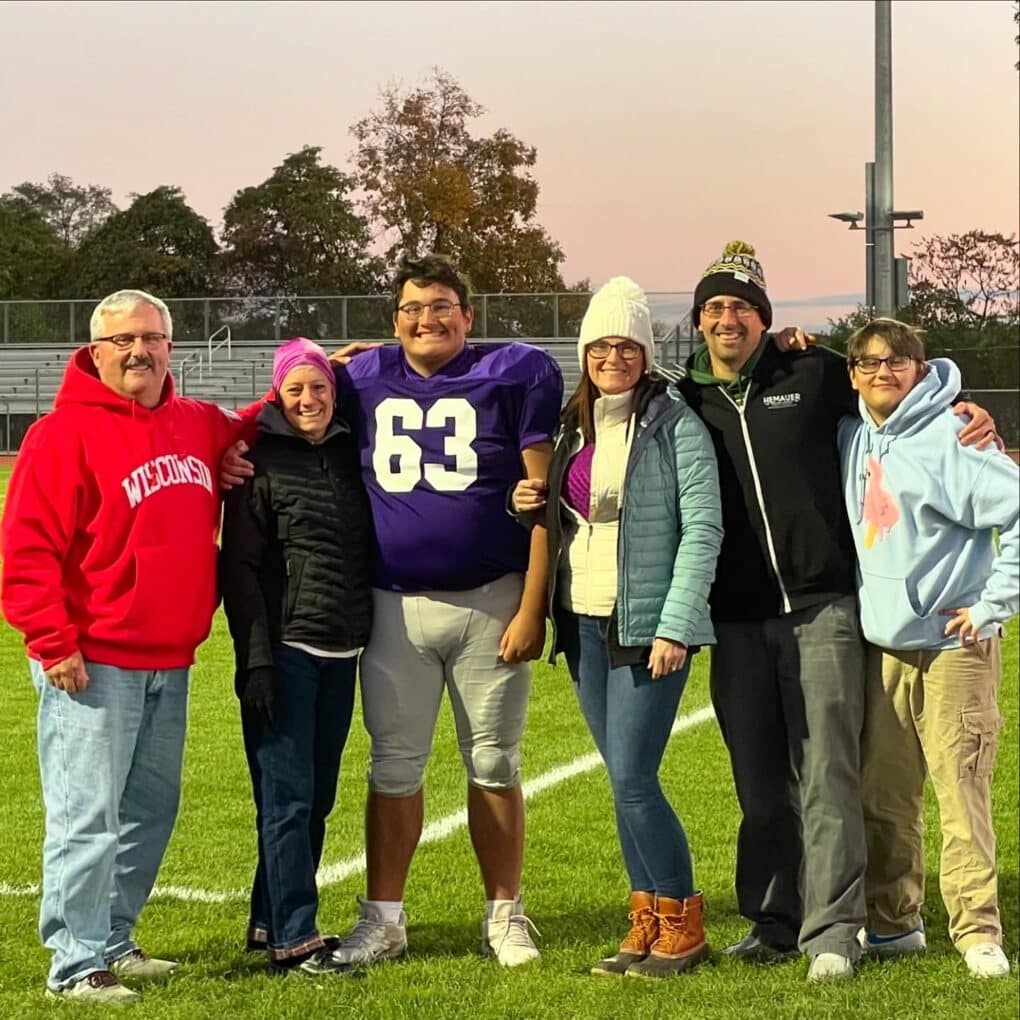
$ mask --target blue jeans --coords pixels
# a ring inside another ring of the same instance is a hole
[[[71,695],[50,685],[38,661],[29,660],[34,685],[39,693],[38,754],[46,816],[40,930],[44,945],[53,952],[48,983],[53,990],[65,987],[106,966],[108,962],[136,948],[132,931],[152,889],[177,816],[187,712],[188,668],[150,671],[121,669],[86,661],[89,682],[85,690]]]
[[[645,664],[611,668],[606,641],[607,619],[563,612],[561,622],[561,643],[585,719],[607,769],[613,793],[618,836],[631,889],[682,900],[694,892],[692,863],[685,831],[662,789],[657,776],[689,670],[690,658],[681,669],[654,681]]]
[[[327,818],[334,804],[342,753],[350,726],[353,711],[357,658],[324,659],[279,642],[273,645],[273,667],[276,684],[276,703],[273,723],[267,724],[242,711],[242,729],[255,802],[258,839],[258,860],[251,896],[250,929],[266,931],[270,954],[279,959],[300,955],[320,944],[316,923],[318,903],[316,872],[321,858]]]

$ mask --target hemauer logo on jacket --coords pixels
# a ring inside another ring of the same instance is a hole
[[[764,395],[763,400],[763,404],[770,409],[777,409],[790,408],[799,404],[801,399],[801,395],[798,391],[793,393]]]
[[[163,488],[174,485],[189,484],[200,485],[212,494],[213,490],[211,474],[207,466],[195,456],[182,457],[175,454],[167,454],[155,458],[134,469],[121,483],[128,497],[130,507],[135,508],[143,500]]]

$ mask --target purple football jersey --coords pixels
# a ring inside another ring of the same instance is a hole
[[[488,583],[505,574],[527,570],[530,536],[507,514],[507,496],[512,485],[522,477],[521,449],[553,438],[558,423],[563,387],[561,372],[548,353],[523,343],[471,344],[433,376],[421,377],[408,365],[400,347],[391,344],[356,356],[347,368],[354,398],[350,412],[359,437],[363,477],[370,497],[378,546],[375,585],[392,591],[465,590]]]

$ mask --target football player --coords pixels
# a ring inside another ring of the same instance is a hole
[[[336,354],[338,360],[360,347],[363,351],[337,376],[343,414],[359,435],[362,469],[374,517],[377,546],[372,638],[362,657],[360,673],[365,722],[372,741],[366,822],[367,890],[356,926],[334,952],[338,963],[367,963],[404,954],[407,944],[403,898],[407,875],[423,824],[423,777],[443,692],[448,689],[468,780],[468,825],[487,896],[482,948],[509,967],[538,958],[520,898],[524,821],[519,752],[530,686],[529,660],[540,655],[545,637],[546,536],[543,527],[527,533],[507,513],[508,494],[519,478],[545,478],[562,399],[563,381],[556,362],[542,350],[522,343],[467,344],[474,317],[467,280],[442,256],[402,260],[393,283],[393,323],[399,346],[353,345]],[[250,473],[250,464],[231,454],[223,461],[222,480],[227,485]]]

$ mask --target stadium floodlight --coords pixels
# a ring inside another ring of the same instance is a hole
[[[839,221],[848,223],[851,230],[861,229],[859,225],[864,218],[863,212],[858,211],[856,212],[841,212],[828,214],[829,217]]]
[[[908,211],[893,211],[891,216],[894,221],[902,220],[907,221],[903,224],[903,228],[908,228],[913,227],[912,220],[922,220],[924,216],[923,210],[910,210]]]

